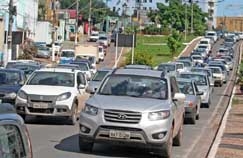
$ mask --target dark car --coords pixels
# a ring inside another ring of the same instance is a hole
[[[22,70],[10,69],[0,69],[0,103],[10,103],[14,105],[15,105],[15,101],[17,93],[24,83],[26,79],[24,72]]]
[[[10,104],[9,104],[3,103],[5,104],[0,104],[0,146],[1,144],[0,151],[0,158],[31,158],[33,157],[31,143],[29,134],[26,126],[24,123],[23,119],[17,114],[16,113],[15,108]]]
[[[13,65],[9,68],[21,70],[24,71],[24,72],[27,77],[31,74],[36,70],[38,70],[44,67],[45,66],[38,64],[40,65],[29,63],[18,63]]]

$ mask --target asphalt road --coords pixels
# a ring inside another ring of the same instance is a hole
[[[146,150],[142,149],[131,148],[115,146],[112,146],[104,144],[96,144],[94,147],[93,153],[91,154],[80,153],[78,147],[78,135],[79,129],[78,125],[74,126],[70,125],[66,121],[61,118],[38,118],[32,117],[27,120],[27,124],[32,142],[33,149],[33,153],[35,158],[68,158],[66,157],[75,158],[89,158],[126,157],[149,158],[155,157],[152,153],[149,154]],[[211,97],[212,99],[212,103],[209,109],[204,108],[200,109],[200,120],[196,121],[196,125],[184,125],[183,138],[183,142],[181,147],[173,147],[173,158],[185,158],[190,156],[196,146],[201,146],[198,143],[200,139],[207,131],[204,130],[210,121],[211,121],[216,109],[221,105],[225,96],[226,92],[226,87],[230,84],[231,80],[232,73],[230,73],[230,77],[228,83],[222,87],[218,87],[214,88],[214,92]],[[220,45],[218,42],[213,49],[214,53]],[[111,60],[113,55],[107,61],[108,63]],[[236,51],[238,51],[238,45],[236,45]]]

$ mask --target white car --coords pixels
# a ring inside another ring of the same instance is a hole
[[[110,46],[110,38],[109,40],[108,36],[103,35],[98,37],[100,38],[97,40],[97,43],[101,43],[105,46],[107,47]]]
[[[99,60],[100,61],[104,61],[104,56],[105,58],[106,53],[103,47],[104,46],[98,46]]]
[[[92,42],[96,42],[99,38],[99,32],[95,31],[93,31],[90,36],[88,40],[91,42],[94,41]]]
[[[202,44],[210,45],[209,46],[210,51],[211,49],[212,44],[213,44],[211,39],[207,38],[202,38],[199,43],[199,45]]]
[[[71,122],[71,124],[75,124],[77,119],[79,101],[80,96],[84,94],[87,86],[87,82],[84,75],[81,71],[73,69],[49,68],[44,69],[36,70],[30,77],[17,94],[16,103],[15,107],[18,113],[25,119],[26,116],[62,116],[68,118]]]
[[[205,35],[205,39],[206,38],[212,39],[215,43],[218,39],[218,37],[216,32],[214,31],[206,31]]]
[[[200,44],[196,47],[199,49],[205,49],[206,54],[209,54],[211,51],[211,45],[209,44]]]
[[[201,65],[204,61],[202,56],[198,55],[193,55],[191,56],[194,63],[201,63]]]
[[[222,86],[225,79],[225,76],[222,71],[221,68],[217,67],[209,67],[209,69],[211,69],[213,75],[214,81],[214,86],[220,86],[221,87]]]

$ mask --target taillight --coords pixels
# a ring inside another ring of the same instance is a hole
[[[27,158],[33,158],[33,155],[32,146],[29,133],[27,128],[25,125],[25,134],[27,138],[27,141],[28,145],[27,143],[28,147],[28,153],[29,151],[28,155],[29,157]]]

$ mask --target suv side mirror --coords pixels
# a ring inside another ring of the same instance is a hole
[[[175,93],[173,100],[174,101],[184,101],[186,97],[185,94],[181,93]]]
[[[200,91],[195,94],[198,96],[200,96],[204,94],[204,92]]]

